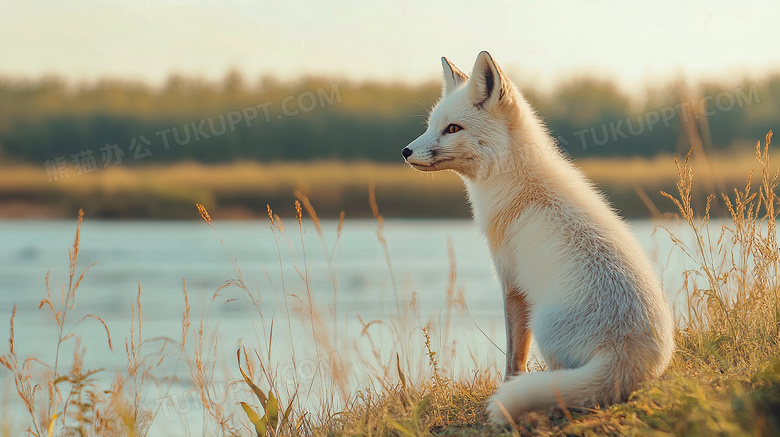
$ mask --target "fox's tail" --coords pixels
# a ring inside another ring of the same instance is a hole
[[[507,422],[507,414],[514,419],[522,412],[547,408],[559,405],[566,407],[590,407],[597,404],[606,405],[621,401],[634,390],[639,375],[627,374],[625,368],[614,356],[602,355],[593,358],[583,366],[578,368],[539,372],[531,372],[519,375],[504,383],[490,401],[488,411],[492,420],[496,422]]]

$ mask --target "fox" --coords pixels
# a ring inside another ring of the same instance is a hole
[[[506,335],[506,363],[504,381],[485,406],[490,421],[505,424],[529,411],[560,408],[592,408],[626,401],[641,383],[658,378],[670,363],[674,348],[674,320],[660,282],[647,256],[628,226],[578,167],[560,149],[538,114],[485,50],[478,55],[470,77],[442,56],[444,82],[441,97],[429,113],[426,131],[401,150],[407,165],[424,172],[451,170],[462,178],[477,229],[484,235],[503,294]],[[528,372],[528,360],[532,337],[548,370]]]

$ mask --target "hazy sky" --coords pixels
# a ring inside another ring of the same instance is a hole
[[[59,75],[75,81],[107,77],[135,79],[160,84],[171,72],[217,79],[233,68],[251,77],[267,74],[289,77],[321,75],[380,80],[421,81],[436,78],[440,73],[439,57],[445,55],[468,72],[479,50],[488,50],[512,76],[543,86],[576,74],[589,73],[618,80],[626,88],[685,74],[688,78],[758,76],[770,69],[780,69],[780,3],[756,1],[694,1],[690,2],[630,1],[520,2],[489,1],[475,2],[452,0],[446,2],[305,0],[287,2],[189,1],[50,1],[0,0],[0,75],[23,76]]]

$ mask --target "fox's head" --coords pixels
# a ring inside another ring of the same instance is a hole
[[[446,58],[442,58],[444,84],[442,97],[429,116],[427,130],[402,150],[402,155],[411,166],[422,171],[452,170],[469,179],[474,180],[503,167],[505,163],[515,161],[512,136],[520,125],[520,101],[525,102],[488,53],[484,51],[478,55],[470,78],[449,62]]]

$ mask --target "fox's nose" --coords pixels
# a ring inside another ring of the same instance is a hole
[[[412,150],[407,147],[406,147],[402,149],[401,153],[404,158],[405,159],[406,159],[413,154]]]

